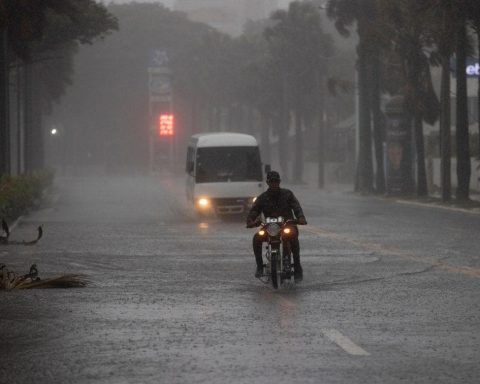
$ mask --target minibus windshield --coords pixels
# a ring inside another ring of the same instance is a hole
[[[249,146],[247,147],[212,147],[198,148],[197,153],[196,182],[200,183],[224,182],[233,181],[262,181],[261,161],[258,147]]]

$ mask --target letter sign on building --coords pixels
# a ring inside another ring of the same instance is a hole
[[[467,65],[466,70],[467,77],[468,76],[480,76],[480,63],[477,62],[477,63],[469,65]]]

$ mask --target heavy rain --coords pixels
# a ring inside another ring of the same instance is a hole
[[[478,383],[480,376],[480,116],[480,2],[476,0],[134,0],[0,0],[0,383],[179,383],[393,383]]]

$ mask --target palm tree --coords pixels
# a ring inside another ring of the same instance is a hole
[[[357,62],[359,105],[359,146],[355,186],[355,190],[364,193],[373,192],[372,134],[371,127],[372,122],[371,118],[369,76],[371,46],[370,41],[375,41],[372,38],[376,29],[372,27],[371,18],[375,13],[375,0],[329,0],[327,4],[327,13],[329,17],[335,20],[335,25],[340,34],[346,37],[350,35],[349,27],[356,23],[359,40],[357,48]]]
[[[456,107],[456,133],[457,155],[457,187],[456,198],[461,201],[469,199],[469,191],[471,172],[471,166],[469,145],[468,116],[467,89],[466,73],[465,71],[468,46],[467,37],[467,15],[465,7],[459,7],[455,33],[456,45],[457,90]]]
[[[295,119],[295,152],[293,180],[301,183],[303,176],[303,128],[305,121],[308,117],[309,103],[309,95],[318,95],[323,89],[319,89],[318,74],[325,74],[325,57],[331,56],[332,44],[330,37],[323,32],[320,14],[312,2],[303,2],[295,1],[290,4],[288,11],[278,11],[271,16],[276,24],[265,31],[265,36],[269,44],[271,54],[280,69],[283,87],[284,103],[289,105],[285,107],[284,126],[285,132],[288,127],[289,112],[291,108]]]
[[[440,102],[441,106],[440,121],[440,145],[441,167],[441,194],[443,202],[451,199],[451,107],[450,94],[451,90],[450,81],[450,59],[454,51],[455,37],[455,23],[450,22],[456,17],[457,8],[452,0],[432,0],[428,6],[436,21],[431,24],[431,31],[432,37],[437,47],[441,69],[441,89]]]
[[[38,108],[41,115],[42,104],[34,102],[33,97],[35,93],[32,88],[33,77],[32,64],[39,57],[34,57],[40,55],[46,51],[59,53],[70,56],[74,53],[71,44],[86,43],[91,43],[94,37],[102,36],[109,31],[117,28],[116,20],[106,11],[105,7],[92,0],[45,0],[41,1],[19,0],[3,0],[0,6],[0,34],[4,37],[0,41],[0,53],[8,52],[24,61],[25,105],[25,118],[27,129],[26,139],[27,155],[38,155],[33,157],[36,161],[27,161],[27,170],[42,166],[43,158],[42,154],[43,148],[41,126],[34,127],[41,119],[37,116],[33,116],[33,104]],[[7,92],[8,74],[6,68],[8,59],[6,54],[0,54],[0,149],[3,159],[0,163],[0,173],[9,173],[8,161],[9,141],[2,138],[8,130],[7,114],[2,109],[8,110],[8,96]],[[47,30],[52,24],[56,24],[57,30]],[[66,85],[67,81],[63,81],[62,86]],[[57,75],[56,81],[62,77]]]
[[[392,47],[401,60],[402,75],[405,82],[402,92],[405,97],[405,111],[410,115],[413,122],[417,162],[417,196],[423,196],[428,195],[426,175],[424,142],[423,121],[433,124],[439,116],[439,103],[434,91],[430,71],[430,61],[432,57],[433,41],[427,28],[432,17],[431,13],[423,4],[413,0],[404,0],[392,2],[384,0],[381,5],[389,22]]]
[[[477,41],[477,57],[480,61],[480,2],[470,2],[468,6],[468,17],[471,23],[471,25],[476,35]],[[480,75],[478,78],[477,108],[478,112],[478,116],[480,116]],[[480,159],[480,118],[478,118],[478,148],[479,153],[477,155]]]

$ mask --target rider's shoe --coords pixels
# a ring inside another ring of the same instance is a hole
[[[301,266],[302,265],[298,265],[298,266],[294,268],[294,280],[297,282],[299,282],[303,280],[303,270]]]
[[[255,272],[255,277],[258,278],[262,277],[263,275],[263,266],[259,267],[258,265]]]

